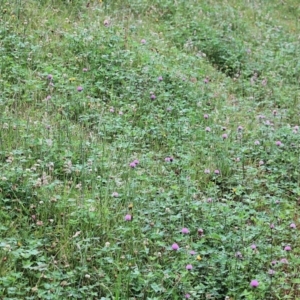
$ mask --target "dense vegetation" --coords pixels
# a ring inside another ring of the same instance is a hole
[[[300,8],[298,0],[275,1],[213,0],[117,0],[111,1],[63,0],[48,0],[0,1],[0,254],[0,299],[186,299],[300,299],[300,215],[300,132],[299,128],[300,98]]]

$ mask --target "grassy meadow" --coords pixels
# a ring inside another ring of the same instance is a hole
[[[0,300],[26,299],[173,300],[179,299],[210,300],[253,300],[300,299],[300,38],[300,5],[298,0],[90,0],[22,0],[0,2]]]

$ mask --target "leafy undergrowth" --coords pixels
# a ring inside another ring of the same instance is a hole
[[[0,232],[0,299],[275,299],[299,299],[300,273],[299,207],[300,203],[299,56],[297,1],[289,1],[261,6],[259,1],[207,1],[205,5],[194,1],[72,1],[31,1],[2,4],[0,18],[0,107]]]

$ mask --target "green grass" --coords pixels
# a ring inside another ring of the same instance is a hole
[[[190,294],[190,299],[300,299],[299,238],[300,165],[299,96],[299,6],[296,0],[276,1],[195,1],[144,0],[122,1],[0,1],[0,233],[0,299],[186,299]],[[250,282],[255,279],[260,283],[257,288],[250,287]],[[178,251],[171,249],[174,242],[180,246]],[[188,228],[189,234],[181,234],[182,228]],[[125,221],[125,215],[131,215],[131,221]],[[186,265],[192,265],[192,270],[186,270]]]

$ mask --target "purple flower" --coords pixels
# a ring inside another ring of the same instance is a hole
[[[189,265],[186,265],[186,269],[188,270],[192,270],[192,268],[193,268],[191,264],[187,264]]]
[[[124,221],[131,221],[132,220],[132,216],[128,214],[127,214],[124,219],[126,220]]]
[[[211,203],[212,202],[212,198],[207,198],[207,203]]]
[[[211,130],[211,128],[210,127],[206,127],[205,130],[206,132],[210,132]]]
[[[158,81],[162,81],[163,79],[162,75],[161,77],[160,75],[158,78]]]
[[[136,166],[137,165],[133,162],[132,162],[128,165],[132,168],[135,168]]]
[[[276,259],[275,261],[274,259],[271,263],[271,265],[276,265],[277,263]]]
[[[204,114],[204,118],[207,119],[209,118],[209,115],[208,114]]]
[[[177,243],[173,243],[172,246],[172,250],[177,251],[179,249],[179,245]]]
[[[119,197],[119,194],[117,192],[113,192],[112,195],[112,197],[116,197],[115,198]]]
[[[254,143],[256,145],[260,145],[260,143],[257,139]]]
[[[187,293],[186,295],[185,293],[185,298],[188,299],[192,296],[191,295]]]
[[[86,72],[88,71],[88,68],[82,68],[84,69],[81,71]]]
[[[276,116],[277,115],[277,111],[275,110],[273,110],[273,115]]]
[[[47,77],[47,79],[51,81],[53,79],[53,75],[49,74]]]
[[[227,139],[228,137],[228,135],[227,134],[223,134],[222,137],[223,139]]]
[[[278,146],[282,146],[283,145],[281,141],[277,141],[274,143]]]
[[[210,172],[210,170],[209,169],[205,169],[204,172],[205,174],[209,174]]]
[[[291,246],[288,245],[284,247],[284,250],[287,251],[291,251],[291,249],[292,251]]]
[[[132,162],[135,163],[137,166],[139,164],[139,160],[136,159]]]
[[[188,234],[189,233],[189,229],[187,228],[182,228],[181,232],[184,234]]]
[[[195,255],[196,253],[196,252],[192,250],[188,253],[190,253],[190,255]]]
[[[274,229],[275,227],[275,226],[272,222],[270,225],[270,229]]]
[[[110,22],[107,18],[106,20],[104,20],[103,24],[105,25],[103,26],[107,26],[105,27],[109,26]]]
[[[142,39],[141,42],[141,44],[146,44],[146,40],[144,39]]]
[[[272,269],[271,268],[268,272],[268,274],[272,276],[273,275],[275,274],[275,271]]]
[[[279,261],[283,264],[288,264],[288,260],[285,258],[283,258]]]
[[[151,94],[150,98],[153,100],[157,98],[156,97],[155,94]]]
[[[235,253],[235,257],[241,259],[243,258],[242,253],[238,251],[238,252]]]
[[[250,285],[251,287],[256,288],[259,286],[259,282],[256,280],[251,280]]]
[[[77,89],[78,92],[80,92],[84,89],[83,88],[82,86],[78,86]]]
[[[238,126],[237,130],[240,131],[244,130],[243,129],[243,127],[242,126]]]
[[[207,76],[204,80],[205,85],[206,84],[209,83],[209,78]]]
[[[213,172],[217,175],[221,174],[219,173],[221,172],[217,169]]]
[[[258,247],[254,244],[253,244],[250,246],[252,250],[254,250]]]
[[[173,162],[174,158],[173,160],[173,157],[166,157],[165,160],[167,162]]]
[[[296,228],[296,224],[292,223],[290,224],[290,228],[295,229]]]

